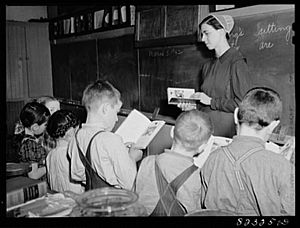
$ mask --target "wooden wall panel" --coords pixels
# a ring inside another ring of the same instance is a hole
[[[27,24],[26,31],[27,53],[28,59],[28,85],[29,97],[35,97],[45,95],[53,95],[52,83],[51,62],[50,45],[48,29],[48,23],[31,23]]]
[[[25,32],[25,27],[23,23],[13,23],[15,22],[8,23],[7,21],[6,26],[6,99],[8,100],[23,99],[27,94],[27,72],[26,55]]]
[[[19,118],[19,113],[20,115],[21,110],[25,104],[25,101],[17,101],[15,102],[6,102],[6,123],[7,133],[8,135],[12,135],[14,132],[14,126],[16,122]]]

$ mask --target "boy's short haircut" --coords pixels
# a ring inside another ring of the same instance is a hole
[[[92,83],[86,87],[83,93],[82,103],[85,107],[88,112],[91,111],[95,110],[102,104],[106,102],[110,103],[111,105],[115,105],[120,101],[121,97],[120,92],[111,84],[107,81],[101,80],[97,80],[96,82]]]
[[[209,116],[205,113],[198,110],[189,110],[191,111],[186,111],[180,114],[176,120],[174,131],[174,141],[179,142],[188,150],[193,150],[198,149],[201,145],[207,141],[213,132],[213,127],[212,122]]]
[[[257,87],[251,89],[247,92],[239,106],[238,115],[237,115],[239,123],[246,123],[250,125],[248,126],[253,126],[257,131],[269,125],[273,121],[280,120],[282,112],[282,102],[279,94],[275,91],[269,88],[261,87]]]
[[[47,122],[48,118],[50,115],[50,113],[48,109],[44,105],[37,102],[28,102],[22,109],[20,115],[20,119],[23,126],[27,128],[31,127],[32,125],[36,123],[39,125],[43,124],[43,123]]]

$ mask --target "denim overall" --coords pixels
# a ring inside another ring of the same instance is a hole
[[[179,201],[176,196],[178,190],[182,185],[198,168],[197,166],[193,165],[189,167],[180,174],[170,183],[167,182],[160,169],[157,163],[157,157],[156,155],[155,163],[155,167],[156,181],[160,197],[159,201],[150,216],[184,216],[187,212],[186,208]]]
[[[81,149],[80,149],[78,141],[77,136],[79,130],[78,130],[75,135],[75,137],[79,154],[81,161],[85,167],[86,181],[85,189],[86,191],[89,190],[104,187],[114,187],[114,185],[112,185],[107,182],[97,174],[97,173],[92,167],[91,162],[90,149],[92,141],[95,137],[95,136],[104,131],[100,131],[95,134],[91,139],[89,143],[87,149],[85,157],[84,155]]]
[[[241,163],[250,156],[256,152],[260,151],[262,149],[260,148],[255,148],[251,149],[248,151],[242,156],[237,160],[235,159],[230,151],[227,147],[222,147],[223,150],[227,157],[230,161],[232,165],[235,172],[235,174],[239,187],[239,192],[238,194],[239,198],[235,213],[239,215],[241,215],[245,213],[253,213],[253,209],[254,210],[257,216],[262,216],[261,212],[255,193],[252,183],[249,177],[244,171],[241,167]],[[245,205],[249,206],[247,207],[249,208],[245,208]]]

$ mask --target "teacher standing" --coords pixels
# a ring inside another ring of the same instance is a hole
[[[200,99],[201,104],[197,107],[202,111],[207,112],[211,118],[214,126],[214,136],[232,137],[236,133],[233,115],[235,109],[246,93],[251,87],[251,76],[246,62],[246,58],[235,48],[230,46],[228,42],[229,35],[234,25],[234,21],[232,17],[228,15],[217,15],[211,14],[203,19],[199,26],[201,33],[201,41],[204,42],[207,48],[215,51],[215,57],[203,65],[202,72],[202,83],[199,88],[201,92],[197,92],[191,96],[196,97]],[[185,111],[196,108],[196,106],[188,103],[182,103],[177,106]]]

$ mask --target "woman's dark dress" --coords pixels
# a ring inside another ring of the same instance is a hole
[[[204,64],[202,71],[202,85],[200,86],[200,90],[212,98],[210,106],[202,105],[200,106],[200,110],[207,112],[210,116],[214,125],[214,131],[213,135],[218,136],[229,137],[231,138],[235,133],[235,128],[233,116],[234,109],[238,106],[244,95],[251,87],[251,76],[245,58],[239,51],[232,47],[231,46],[221,57],[212,59],[212,60]]]

